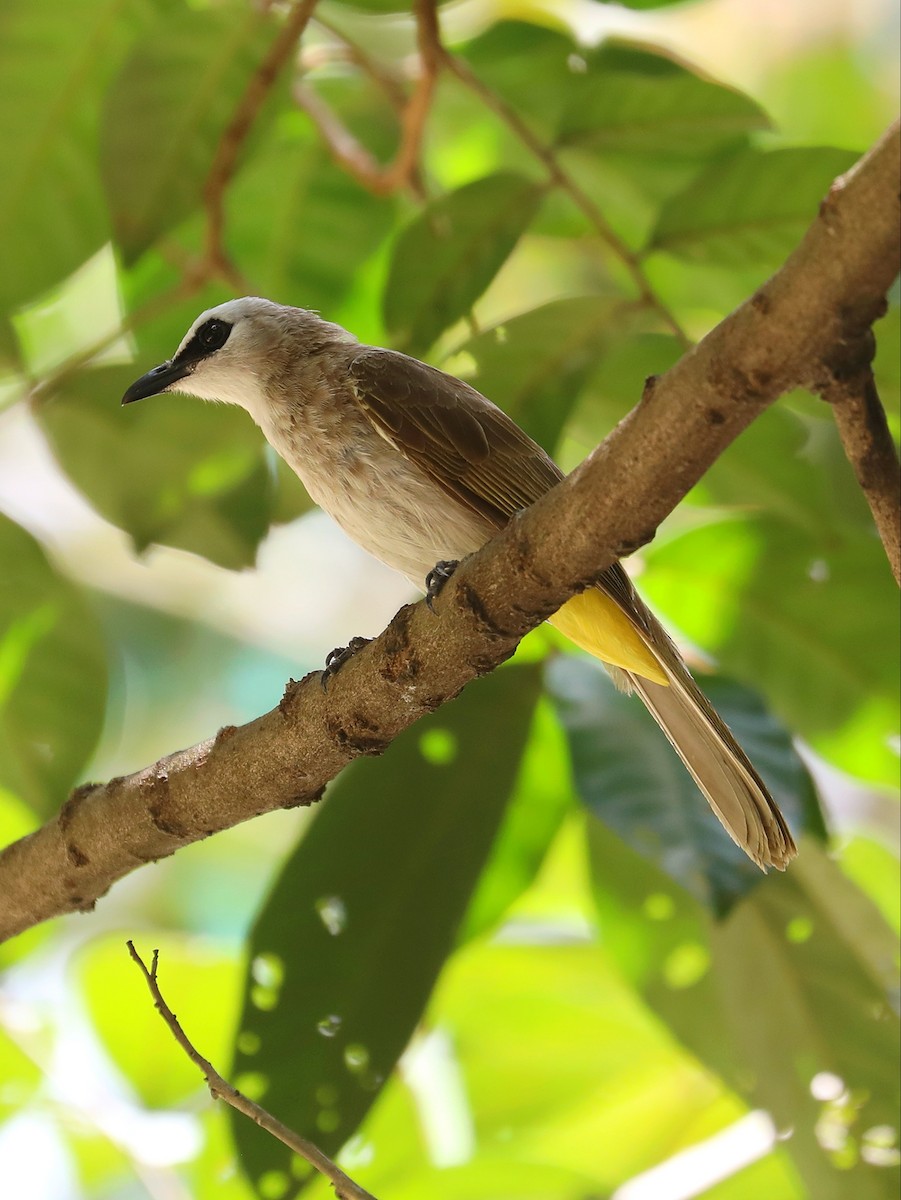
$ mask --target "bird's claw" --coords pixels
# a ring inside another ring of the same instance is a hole
[[[320,678],[322,689],[326,690],[329,681],[355,654],[373,639],[356,636],[344,647],[337,647],[328,654]]]
[[[425,579],[426,593],[426,604],[430,611],[434,611],[433,603],[459,564],[459,560],[442,560],[437,562]]]

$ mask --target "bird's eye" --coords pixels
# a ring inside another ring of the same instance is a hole
[[[232,326],[224,321],[215,318],[207,321],[197,330],[196,339],[205,352],[212,352],[222,347],[228,339]]]

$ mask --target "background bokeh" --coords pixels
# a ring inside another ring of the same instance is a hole
[[[155,1014],[123,943],[160,949],[163,990],[202,1052],[284,1119],[332,1150],[382,1200],[881,1199],[898,1191],[897,952],[899,890],[897,593],[824,404],[792,394],[733,446],[630,566],[802,832],[802,856],[784,877],[764,879],[734,851],[644,713],[546,629],[529,636],[514,661],[333,786],[322,810],[269,814],[123,879],[90,915],[62,919],[0,947],[0,1173],[22,1200],[290,1196],[304,1172],[274,1145],[217,1110]],[[371,342],[403,348],[470,379],[572,467],[639,398],[642,384],[751,293],[796,244],[828,186],[887,126],[898,107],[897,9],[889,0],[715,0],[622,8],[583,0],[465,0],[441,8],[445,37],[497,104],[445,72],[428,121],[420,171],[387,196],[334,161],[313,118],[326,108],[373,158],[387,163],[397,146],[398,97],[409,91],[415,25],[400,2],[325,3],[259,113],[222,197],[223,235],[212,252],[208,181],[228,122],[291,6],[196,0],[5,0],[0,12],[0,245],[0,842],[13,840],[56,811],[74,783],[126,773],[274,706],[284,687],[354,635],[375,635],[410,594],[408,585],[347,541],[272,458],[245,413],[170,396],[120,411],[123,386],[172,352],[199,310],[244,290],[316,309]],[[898,287],[878,328],[877,382],[898,436]],[[510,111],[552,152],[614,233],[606,239],[512,128]],[[632,252],[657,304],[640,306],[621,248]]]

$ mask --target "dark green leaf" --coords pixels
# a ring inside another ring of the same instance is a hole
[[[683,191],[664,205],[648,249],[665,251],[691,261],[710,262],[737,268],[755,264],[762,274],[779,265],[800,240],[835,178],[856,162],[856,154],[828,147],[798,147],[767,151],[747,147],[707,168]]]
[[[299,114],[286,114],[229,191],[228,241],[239,267],[259,293],[284,302],[314,308],[329,317],[354,284],[355,275],[385,237],[392,223],[393,203],[366,193],[346,172],[338,168],[308,135],[308,126]]]
[[[253,564],[258,544],[269,527],[273,486],[262,437],[244,413],[235,408],[208,405],[182,396],[158,396],[123,410],[119,404],[124,389],[141,371],[135,367],[94,370],[66,382],[63,393],[43,404],[38,416],[61,466],[104,517],[129,532],[140,550],[157,541],[199,553],[224,566],[236,568]]]
[[[726,920],[713,924],[693,899],[596,822],[590,832],[592,875],[606,945],[630,979],[683,1042],[752,1104],[767,1109],[787,1136],[784,1145],[800,1170],[810,1196],[842,1200],[851,1195],[872,1200],[886,1200],[897,1191],[897,1173],[858,1161],[868,1130],[883,1124],[897,1128],[899,1030],[891,1000],[896,986],[896,939],[873,905],[810,840],[802,843],[799,857],[783,875],[772,875],[738,904]],[[825,1071],[836,1076],[847,1089],[843,1099],[831,1107],[811,1095],[812,1078]],[[835,1151],[826,1145],[830,1134],[835,1140]]]
[[[399,348],[411,353],[423,353],[443,331],[465,316],[492,281],[533,218],[541,198],[541,188],[525,178],[511,173],[499,173],[471,183],[427,206],[401,233],[394,247],[390,271],[383,300],[384,320]]]
[[[201,203],[203,186],[221,138],[255,69],[259,64],[273,36],[273,23],[258,8],[238,5],[180,12],[157,25],[140,41],[105,94],[101,138],[101,169],[116,233],[126,263],[134,260],[163,233],[175,226]]]
[[[37,543],[24,530],[0,514],[0,762],[0,786],[6,787],[44,814],[55,810],[62,803],[97,742],[105,710],[107,681],[105,648],[96,620],[77,589],[53,570]]]
[[[760,106],[738,90],[715,82],[681,62],[656,50],[623,42],[608,41],[596,50],[582,52],[583,68],[576,76],[578,86],[571,87],[559,127],[559,139],[565,143],[589,144],[596,147],[672,157],[704,157],[727,145],[743,139],[748,132],[768,127],[769,121]]]
[[[287,864],[253,930],[250,949],[251,963],[236,1059],[236,1071],[264,1087],[264,1103],[284,1121],[331,1153],[345,1142],[365,1114],[415,1028],[436,977],[450,949],[499,826],[527,738],[539,684],[538,668],[513,666],[485,678],[395,741],[381,760],[360,763],[341,776],[306,836]],[[265,1171],[289,1169],[290,1153],[246,1120],[233,1124],[245,1171],[256,1182]]]
[[[585,658],[562,656],[548,664],[548,683],[570,743],[576,790],[589,809],[621,837],[713,911],[721,914],[764,879],[762,873],[728,837],[679,759],[638,698],[619,693],[599,666]],[[765,780],[796,834],[810,830],[825,835],[811,779],[793,748],[790,736],[764,708],[758,696],[733,681],[705,678],[700,683]]]

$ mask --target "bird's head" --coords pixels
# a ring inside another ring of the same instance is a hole
[[[165,392],[179,392],[205,399],[240,405],[256,416],[267,403],[273,378],[326,346],[351,339],[349,333],[306,310],[284,306],[259,297],[246,297],[229,301],[203,312],[192,324],[173,357],[136,380],[126,391],[121,402],[126,404]]]

